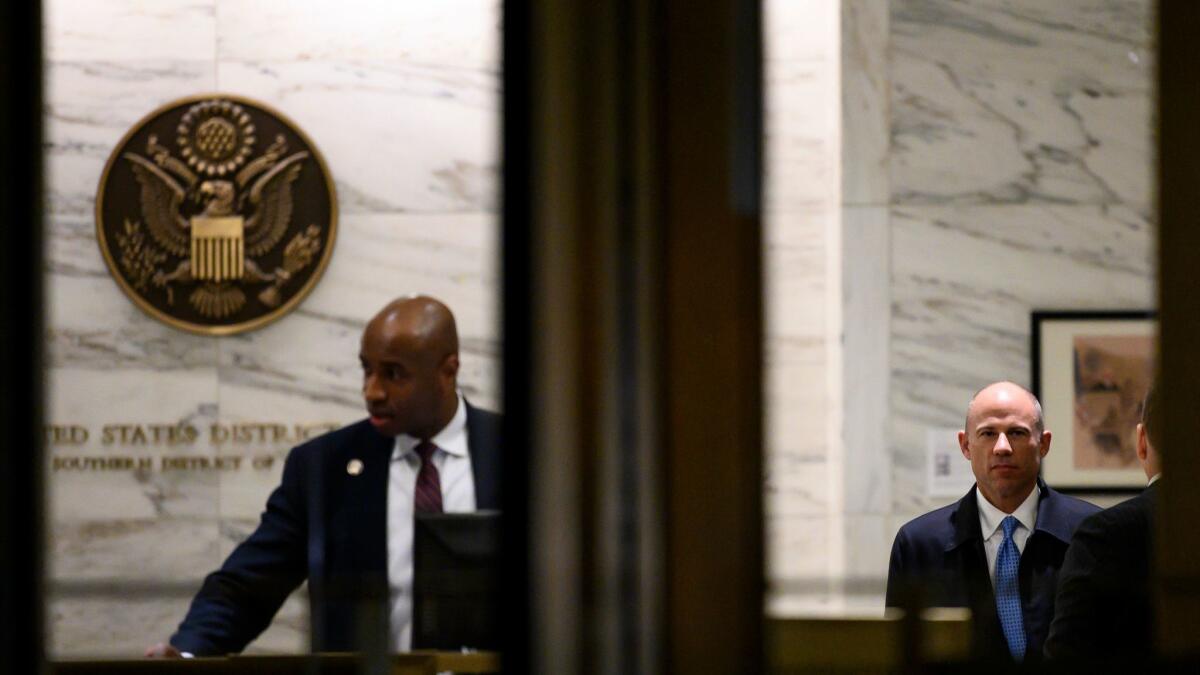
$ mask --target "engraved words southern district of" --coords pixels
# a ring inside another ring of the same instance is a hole
[[[293,446],[339,427],[338,423],[313,423],[242,422],[238,423],[213,423],[208,425],[139,423],[107,423],[93,429],[79,424],[50,424],[43,428],[43,440],[54,452],[49,464],[53,471],[234,471],[247,467],[262,470],[272,469],[277,459],[274,453],[235,454],[253,448],[273,448]],[[156,457],[108,454],[98,455],[62,455],[59,449],[92,447],[97,442],[105,448],[120,449],[163,448],[169,452]],[[206,445],[223,453],[219,455],[192,453]]]

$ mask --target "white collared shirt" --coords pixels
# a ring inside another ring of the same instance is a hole
[[[403,434],[396,437],[389,469],[387,504],[387,559],[390,594],[390,648],[396,652],[410,650],[411,641],[414,510],[415,489],[420,460],[414,449],[421,439]],[[471,512],[476,510],[476,497],[470,458],[468,450],[465,401],[459,392],[456,412],[449,424],[430,440],[438,448],[431,459],[438,470],[444,512]]]
[[[999,549],[1004,537],[1004,533],[1001,524],[1006,515],[1013,515],[1020,523],[1013,533],[1013,540],[1019,552],[1023,552],[1027,539],[1033,531],[1036,523],[1037,509],[1040,496],[1040,487],[1036,486],[1032,492],[1012,514],[1007,514],[989,502],[977,487],[976,492],[980,521],[981,531],[983,535],[989,575],[994,589],[995,583],[996,565]]]
[[[1148,487],[1152,485],[1161,478],[1161,471],[1149,479],[1147,486]]]

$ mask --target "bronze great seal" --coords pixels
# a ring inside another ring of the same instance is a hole
[[[130,130],[111,153],[102,175],[96,199],[96,234],[103,257],[119,286],[140,309],[168,325],[200,335],[230,335],[258,328],[287,314],[316,286],[331,256],[337,232],[336,190],[324,160],[308,137],[282,114],[261,103],[237,96],[218,94],[175,100],[150,113]]]

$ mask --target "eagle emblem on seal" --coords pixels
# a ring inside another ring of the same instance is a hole
[[[167,105],[136,126],[110,157],[97,199],[97,231],[110,270],[133,300],[156,317],[193,332],[227,334],[259,326],[289,310],[315,284],[331,252],[336,225],[333,186],[317,151],[298,129],[262,105],[234,97],[214,96]]]

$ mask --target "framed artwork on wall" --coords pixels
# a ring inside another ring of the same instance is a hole
[[[1051,450],[1042,462],[1042,476],[1056,491],[1091,493],[1117,493],[1141,490],[1147,481],[1136,455],[1136,426],[1140,418],[1142,401],[1154,373],[1157,323],[1153,313],[1140,311],[1033,311],[1032,316],[1032,389],[1042,403],[1047,429],[1053,432]]]

